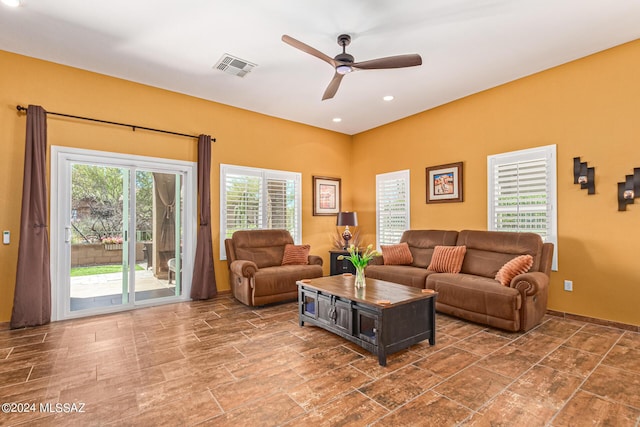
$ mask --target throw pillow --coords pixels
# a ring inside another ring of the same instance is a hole
[[[308,265],[308,258],[310,250],[310,245],[300,245],[286,244],[285,247],[283,256],[282,265]]]
[[[413,258],[408,245],[406,242],[394,245],[381,245],[381,250],[383,258],[384,265],[409,265],[413,263]]]
[[[466,252],[466,246],[435,246],[434,249],[430,264],[427,269],[432,271],[444,273],[459,273],[462,267],[462,266]]]
[[[503,286],[509,286],[513,278],[520,274],[526,273],[530,269],[533,264],[533,257],[530,255],[522,255],[514,258],[509,261],[502,266],[495,276],[495,280],[498,280]]]

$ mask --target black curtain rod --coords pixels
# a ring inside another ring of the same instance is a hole
[[[60,113],[46,111],[46,114],[49,114],[66,117],[77,119],[90,121],[114,125],[120,126],[129,127],[134,131],[137,129],[141,129],[156,132],[168,134],[185,137],[198,139],[198,136],[175,132],[152,128],[122,123],[91,118]],[[29,109],[20,105],[17,105],[17,111],[26,111]],[[216,138],[212,138],[212,142],[216,142]]]

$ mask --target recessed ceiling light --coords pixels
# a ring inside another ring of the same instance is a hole
[[[20,0],[1,0],[4,5],[11,7],[16,7],[20,6]]]
[[[390,95],[388,95],[383,97],[383,100],[389,102],[387,101],[392,101],[394,98],[394,96]]]
[[[331,120],[336,123],[338,123],[342,121],[342,119],[338,117],[334,118]]]

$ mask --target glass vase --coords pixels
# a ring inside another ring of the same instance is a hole
[[[366,285],[364,270],[364,267],[356,267],[355,282],[355,288],[358,289],[364,288]]]

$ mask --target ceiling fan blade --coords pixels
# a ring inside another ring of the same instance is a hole
[[[333,78],[329,84],[323,95],[322,100],[324,100],[329,99],[334,97],[338,89],[342,79],[345,76],[336,72]]]
[[[365,61],[352,64],[352,68],[361,70],[380,69],[387,69],[417,66],[422,64],[422,59],[420,55],[416,54],[408,54],[404,55],[400,55],[382,58]]]
[[[282,35],[282,41],[302,51],[318,58],[328,63],[334,67],[337,65],[334,59],[312,47],[291,37],[287,35]]]

